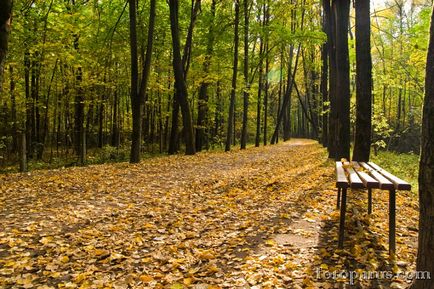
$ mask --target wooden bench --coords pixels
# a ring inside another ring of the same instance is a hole
[[[394,256],[396,247],[395,235],[396,219],[396,190],[411,190],[411,185],[381,168],[373,162],[356,162],[338,161],[336,164],[336,186],[338,189],[337,204],[337,208],[340,209],[340,222],[338,247],[343,249],[344,237],[344,232],[346,208],[347,194],[347,189],[368,189],[368,214],[372,214],[372,190],[374,189],[389,190],[389,254]]]

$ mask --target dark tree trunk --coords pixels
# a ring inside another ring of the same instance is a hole
[[[19,151],[18,142],[18,134],[17,113],[17,107],[16,102],[15,87],[16,85],[14,77],[14,72],[13,65],[9,65],[10,81],[10,86],[11,106],[11,110],[12,132],[12,136],[13,142],[12,153],[18,152]]]
[[[350,0],[334,0],[336,3],[335,7],[336,21],[336,64],[337,70],[336,93],[336,98],[338,117],[338,121],[336,131],[338,138],[336,159],[346,158],[349,159],[350,155],[350,89],[349,66],[348,37],[349,10],[350,6]]]
[[[262,102],[261,98],[263,87],[263,62],[264,48],[264,44],[262,36],[261,35],[260,40],[259,66],[258,79],[258,83],[257,104],[257,111],[256,128],[255,147],[259,147],[260,143],[261,129],[261,106]]]
[[[356,97],[356,119],[355,142],[353,156],[353,160],[358,161],[369,161],[371,141],[371,134],[372,92],[372,63],[370,49],[370,2],[367,1],[355,0],[356,16],[356,28],[355,32],[356,36]]]
[[[265,63],[266,61],[265,68],[265,72],[264,77],[265,75],[264,92],[264,126],[263,145],[265,146],[267,145],[268,137],[268,111],[269,91],[269,87],[268,74],[270,69],[269,44],[269,35],[268,31],[266,31],[265,40],[265,48],[266,56]],[[267,4],[264,4],[264,23],[268,28],[270,15],[269,11],[270,7],[269,6],[269,1],[267,1]]]
[[[238,58],[239,36],[239,6],[239,0],[235,0],[235,12],[234,35],[234,44],[233,65],[233,69],[232,82],[230,102],[229,109],[228,119],[226,140],[225,151],[230,151],[234,129],[235,102],[236,92],[237,77],[238,65]]]
[[[119,121],[119,115],[118,117],[119,111],[119,100],[117,88],[114,92],[113,101],[113,113],[112,126],[112,130],[111,145],[114,147],[118,148],[120,145],[120,140]]]
[[[326,104],[329,100],[328,89],[328,67],[329,61],[328,57],[329,47],[329,41],[327,40],[323,45],[321,49],[322,68],[321,69],[321,82],[320,87],[322,98],[322,129],[321,142],[324,147],[328,147],[328,110],[329,106]],[[323,8],[323,31],[329,36],[329,24],[330,4],[329,0],[322,0]]]
[[[271,144],[275,144],[277,140],[277,136],[279,131],[280,126],[282,122],[284,114],[286,113],[288,118],[289,123],[288,127],[289,131],[291,127],[290,123],[291,113],[290,115],[291,103],[291,95],[294,84],[294,80],[298,67],[299,54],[301,49],[301,44],[299,44],[297,48],[297,52],[293,71],[291,76],[291,64],[289,64],[288,75],[286,90],[283,100],[282,107],[279,114],[274,132],[271,140]],[[289,140],[290,133],[284,131],[284,141]]]
[[[248,0],[243,0],[244,16],[244,63],[243,72],[244,76],[245,86],[243,94],[243,114],[242,129],[240,147],[242,149],[246,149],[248,132],[247,133],[248,123],[248,118],[249,96],[250,89],[249,74],[249,11]]]
[[[328,146],[329,158],[336,158],[337,148],[337,124],[338,114],[337,110],[336,89],[337,76],[336,53],[336,26],[335,22],[336,20],[335,9],[327,5],[326,4],[330,0],[325,0],[325,15],[329,14],[329,28],[328,32],[329,52],[329,99],[330,103],[329,126],[329,137]],[[332,7],[336,6],[336,2],[333,0]]]
[[[79,160],[79,164],[85,164],[85,144],[84,115],[84,111],[85,107],[84,102],[84,93],[82,85],[83,73],[80,65],[75,73],[76,75],[76,89],[74,103],[74,141],[75,151],[77,155]],[[74,48],[78,53],[79,49],[79,35],[75,33],[74,38]],[[37,135],[39,133],[37,127]],[[38,136],[37,139],[39,141]]]
[[[201,151],[205,142],[207,126],[208,114],[208,98],[209,100],[208,91],[209,81],[205,79],[201,84],[199,91],[198,108],[198,112],[196,134],[196,151]],[[206,58],[204,63],[203,70],[205,77],[209,72],[214,46],[214,22],[216,7],[216,0],[213,0],[211,4],[211,20],[209,25],[207,49]]]
[[[193,32],[196,20],[200,9],[201,1],[199,0],[193,0],[192,2],[190,20],[190,24],[188,28],[187,36],[183,51],[183,54],[181,60],[181,66],[183,70],[183,74],[184,82],[186,82],[188,72],[190,64],[192,46],[192,42]],[[172,121],[171,131],[170,135],[169,144],[169,148],[168,153],[173,154],[177,152],[179,148],[179,143],[178,126],[180,99],[178,95],[178,91],[175,83],[175,96],[173,100]],[[179,33],[178,14],[176,14],[176,25],[178,26],[177,35],[179,41]],[[178,13],[178,1],[172,5],[176,5],[176,13]],[[184,127],[184,134],[187,133]],[[187,139],[186,134],[183,138]],[[183,117],[183,124],[184,122],[184,115]],[[176,76],[177,72],[174,72]],[[194,126],[191,124],[192,128]],[[172,17],[171,20],[172,23]]]
[[[175,77],[175,82],[176,96],[180,106],[182,115],[184,130],[185,134],[186,152],[187,155],[191,155],[195,154],[194,136],[193,131],[192,119],[189,105],[188,101],[188,97],[187,88],[185,80],[185,73],[181,56],[180,45],[179,33],[178,12],[178,0],[169,0],[171,28],[173,52],[173,66]]]
[[[138,62],[136,20],[136,0],[129,0],[129,12],[130,42],[131,64],[131,86],[130,91],[132,114],[133,126],[131,139],[132,143],[131,145],[130,160],[131,163],[136,163],[140,162],[141,141],[142,121],[142,111],[141,102],[139,98],[138,89]]]
[[[434,253],[434,163],[434,70],[434,9],[431,17],[430,38],[427,58],[425,88],[425,96],[423,110],[421,148],[421,153],[419,169],[419,204],[420,208],[419,227],[418,251],[416,268],[417,272],[424,272],[426,278],[429,273],[429,278],[415,280],[412,289],[434,289],[433,275],[434,273],[434,263],[433,259]]]
[[[131,56],[132,60],[131,67],[131,94],[133,118],[133,123],[132,140],[130,160],[131,163],[136,163],[140,162],[142,126],[143,107],[145,100],[145,94],[149,77],[151,64],[155,22],[156,10],[156,5],[155,0],[152,0],[150,4],[150,11],[147,41],[146,55],[142,70],[142,75],[140,85],[138,82],[137,43],[136,20],[136,12],[135,1],[130,0],[129,4],[130,8],[130,36]]]
[[[8,39],[10,28],[12,17],[12,10],[13,0],[4,0],[0,2],[0,92],[2,89],[2,84],[3,68],[6,55],[8,48]]]

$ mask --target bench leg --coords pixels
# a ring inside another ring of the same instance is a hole
[[[396,224],[396,194],[395,189],[391,189],[389,192],[389,255],[392,256],[395,254],[396,248],[395,232]]]
[[[341,192],[341,188],[338,188],[337,200],[337,204],[336,208],[339,209],[340,207]]]
[[[340,220],[339,235],[339,239],[338,248],[341,249],[343,248],[344,240],[344,230],[345,224],[346,204],[347,190],[348,189],[344,188],[342,190],[342,200],[340,210]]]
[[[368,188],[368,214],[371,214],[372,212],[372,189],[370,188]]]

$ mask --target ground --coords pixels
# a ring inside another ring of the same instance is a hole
[[[350,190],[344,250],[337,250],[337,234],[339,213],[336,209],[336,190],[334,186],[334,163],[327,159],[327,153],[317,142],[299,139],[273,146],[247,149],[243,151],[200,153],[195,156],[172,156],[150,159],[136,165],[123,163],[5,175],[0,177],[0,288],[249,288],[403,288],[412,276],[351,280],[341,273],[375,271],[412,272],[415,263],[417,224],[417,196],[411,192],[397,192],[397,255],[395,260],[389,260],[387,245],[387,192],[374,191],[374,213],[368,217],[366,192]]]

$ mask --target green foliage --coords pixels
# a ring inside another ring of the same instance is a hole
[[[371,161],[372,161],[391,173],[408,182],[412,185],[412,192],[417,193],[418,189],[418,182],[419,160],[419,156],[413,153],[397,153],[389,151],[381,151],[376,154],[371,154]]]

